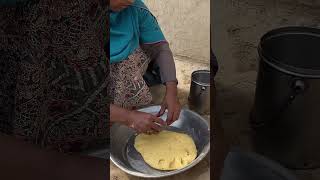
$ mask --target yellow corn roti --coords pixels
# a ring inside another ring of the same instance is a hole
[[[142,156],[145,162],[152,167],[159,170],[175,170],[183,168],[189,165],[197,156],[197,150],[194,142],[192,138],[186,134],[169,131],[164,130],[157,134],[148,135],[146,134],[140,134],[135,138],[135,142],[134,146],[136,149]]]

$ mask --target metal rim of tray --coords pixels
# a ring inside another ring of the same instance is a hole
[[[138,172],[134,172],[120,165],[112,158],[111,153],[110,154],[110,160],[120,169],[130,175],[138,177],[147,178],[162,178],[171,176],[179,174],[186,171],[190,169],[196,165],[206,157],[210,150],[210,140],[205,147],[204,146],[203,150],[192,163],[190,163],[187,167],[177,170],[170,171],[165,174],[157,175],[150,175]],[[188,111],[199,117],[199,119],[203,122],[208,126],[208,130],[210,131],[210,127],[208,123],[203,117],[196,113],[188,109],[184,109],[182,110]],[[152,106],[150,107],[144,108],[137,110],[139,111],[143,111],[150,108],[157,107],[159,106]]]

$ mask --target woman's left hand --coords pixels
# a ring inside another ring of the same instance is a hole
[[[177,97],[177,83],[175,82],[167,82],[166,85],[166,94],[163,100],[163,102],[161,106],[161,108],[157,115],[158,117],[163,115],[166,109],[168,110],[168,114],[166,122],[168,126],[169,125],[170,125],[179,118],[180,112],[181,110],[181,106]]]

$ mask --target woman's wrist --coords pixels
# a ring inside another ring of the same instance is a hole
[[[169,81],[171,82],[166,82],[166,94],[168,95],[172,95],[177,96],[177,82],[173,81]]]
[[[130,126],[132,124],[131,119],[133,111],[125,109],[127,110],[124,111],[126,111],[124,115],[124,119],[123,123],[128,126]]]
[[[111,111],[110,116],[111,123],[112,122],[116,122],[121,124],[128,125],[130,123],[130,119],[132,112],[132,111],[126,109],[112,104],[111,106],[110,104],[110,110],[111,108],[110,113]]]

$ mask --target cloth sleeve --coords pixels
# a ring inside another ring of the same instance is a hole
[[[149,44],[143,44],[141,45],[144,50],[145,50],[150,57],[159,67],[161,79],[162,83],[171,82],[176,82],[178,83],[176,76],[176,70],[173,55],[168,43],[166,42],[161,42],[163,43]]]

